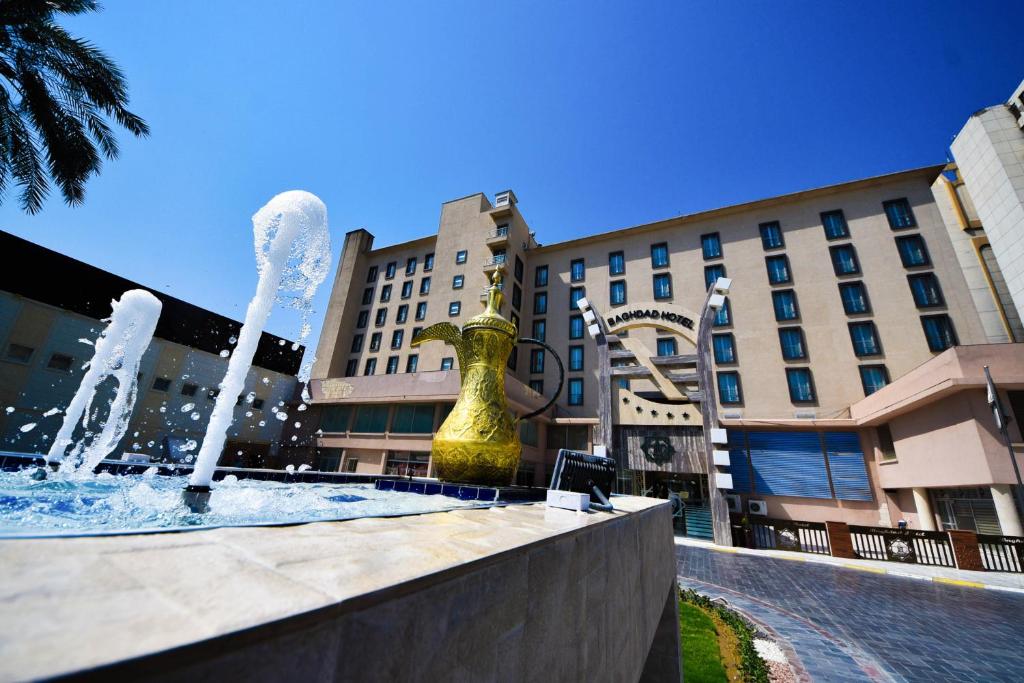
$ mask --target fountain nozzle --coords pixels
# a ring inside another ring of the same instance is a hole
[[[207,512],[209,507],[209,500],[211,493],[211,488],[208,486],[190,484],[182,491],[182,500],[185,505],[192,513],[199,514],[203,514]]]

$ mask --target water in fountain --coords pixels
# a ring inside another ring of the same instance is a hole
[[[301,312],[303,318],[300,340],[309,334],[308,318],[312,298],[317,288],[326,277],[330,264],[330,250],[326,206],[315,195],[302,191],[288,191],[275,196],[252,217],[259,280],[256,292],[247,309],[246,316],[217,398],[190,481],[192,487],[208,487],[225,443],[227,431],[231,424],[237,398],[241,393],[265,325],[275,300],[286,300]]]
[[[125,292],[120,299],[112,302],[112,313],[105,328],[95,343],[95,351],[80,385],[66,411],[62,425],[47,455],[48,463],[61,462],[61,471],[91,473],[98,463],[114,450],[126,432],[137,394],[137,378],[142,357],[151,342],[162,307],[161,301],[148,291],[137,289]],[[109,377],[117,381],[117,390],[104,423],[100,426],[98,435],[90,428],[89,417],[98,386]],[[86,435],[74,447],[68,456],[64,453],[71,444],[74,431],[80,419]]]

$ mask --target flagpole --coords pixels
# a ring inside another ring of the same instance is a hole
[[[1018,509],[1018,515],[1024,515],[1024,485],[1019,467],[1008,432],[1005,413],[1003,413],[997,390],[990,374],[989,366],[985,365],[983,368],[986,379],[988,402],[993,412],[997,426],[1006,444],[1017,481],[1017,485],[1015,489],[1015,497]]]

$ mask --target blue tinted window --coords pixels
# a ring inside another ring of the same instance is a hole
[[[919,235],[909,235],[896,238],[896,242],[903,266],[909,268],[930,265],[930,259],[923,238]]]
[[[766,250],[784,247],[784,240],[779,222],[762,223],[759,227],[763,248]]]
[[[651,246],[651,255],[652,267],[656,268],[661,267],[669,266],[669,255],[666,243],[660,243]]]
[[[671,276],[667,273],[660,273],[653,276],[653,283],[654,297],[659,300],[664,299],[668,299],[672,297]]]
[[[942,306],[944,301],[938,281],[934,274],[930,272],[908,276],[908,280],[913,296],[915,303],[918,308],[924,308]]]
[[[766,264],[769,281],[772,285],[787,283],[791,280],[788,261],[785,255],[774,256],[766,257]]]
[[[721,277],[725,277],[726,272],[725,270],[725,266],[720,264],[709,266],[705,266],[704,271],[705,287],[705,291]]]
[[[620,305],[626,303],[626,283],[622,280],[610,282],[610,303],[613,305]]]
[[[535,286],[540,287],[546,286],[548,283],[548,266],[544,265],[545,266],[538,266],[535,271]]]
[[[530,373],[542,373],[544,370],[544,361],[545,355],[543,349],[531,349],[530,366]]]
[[[657,356],[672,356],[677,355],[677,344],[675,338],[668,337],[670,338],[659,338],[657,341]]]
[[[781,290],[772,292],[772,297],[776,321],[785,321],[797,319],[799,315],[795,293],[793,290]]]
[[[704,259],[710,259],[722,257],[722,251],[720,239],[718,233],[709,233],[701,236],[702,250]]]
[[[571,310],[576,310],[578,301],[584,297],[585,291],[583,287],[572,287],[570,290],[570,306]]]
[[[815,395],[811,373],[810,369],[804,368],[786,368],[787,380],[791,401],[795,403],[806,403],[815,401]]]
[[[858,357],[865,356],[878,355],[881,351],[874,323],[866,321],[867,322],[850,323],[849,328],[854,351]]]
[[[849,235],[848,227],[843,213],[840,209],[834,211],[824,212],[820,214],[826,237],[829,240],[848,237]]]
[[[870,309],[865,288],[863,282],[841,283],[839,289],[845,313],[850,314],[868,313]]]
[[[582,371],[584,364],[584,350],[582,346],[571,346],[569,349],[569,355],[568,362],[570,371]]]
[[[545,341],[546,337],[546,321],[542,319],[543,320],[534,320],[532,326],[532,337],[540,341]]]
[[[731,324],[731,311],[728,297],[725,301],[723,306],[717,310],[713,324],[714,327],[726,326]]]
[[[719,372],[717,375],[717,382],[718,386],[720,403],[724,405],[735,404],[741,403],[742,399],[739,381],[739,375],[735,372]]]
[[[571,281],[576,282],[581,281],[585,279],[585,265],[583,259],[572,260],[570,269]]]
[[[916,222],[911,208],[907,199],[903,198],[884,202],[883,207],[887,217],[890,227],[894,230],[908,228],[916,226]]]
[[[542,314],[546,313],[547,305],[547,292],[537,292],[534,296],[533,314]]]
[[[923,316],[921,320],[928,344],[930,350],[935,352],[942,351],[952,346],[956,346],[958,342],[952,322],[947,315],[938,315],[934,316]]]
[[[574,315],[570,317],[570,322],[569,339],[579,339],[583,338],[584,322],[582,315]]]
[[[726,333],[724,334],[717,334],[713,335],[713,349],[715,362],[719,364],[728,364],[736,362],[736,355],[734,339],[732,334]]]
[[[839,276],[859,273],[859,266],[855,251],[852,245],[843,245],[830,248],[830,252],[835,274]]]
[[[570,378],[568,381],[568,404],[574,406],[583,405],[583,378]]]
[[[782,355],[785,360],[796,360],[806,358],[806,350],[803,335],[800,328],[783,328],[778,331]]]
[[[452,369],[454,359],[451,357],[443,357],[441,363],[441,370],[448,370]]]
[[[625,271],[624,252],[618,251],[609,254],[609,275],[622,275]]]
[[[879,365],[874,365],[870,366],[860,366],[859,369],[863,388],[866,396],[878,391],[888,383],[888,374],[885,366]]]

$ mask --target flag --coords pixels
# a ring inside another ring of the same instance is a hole
[[[997,427],[1000,431],[1004,431],[1006,427],[1006,417],[1002,409],[996,388],[990,374],[989,367],[984,365],[984,372],[986,377],[987,399],[989,406],[993,413]]]

